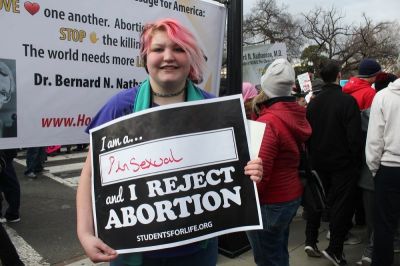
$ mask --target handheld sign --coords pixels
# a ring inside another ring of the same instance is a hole
[[[303,93],[307,93],[311,91],[312,89],[312,85],[310,77],[310,76],[307,72],[302,74],[301,74],[297,76],[297,78],[299,82],[301,90]]]
[[[262,225],[255,184],[244,173],[244,167],[250,159],[246,125],[242,99],[239,95],[222,98],[162,106],[131,114],[109,122],[90,131],[92,150],[92,190],[96,235],[120,253],[137,252],[167,248],[195,242],[228,233],[262,228]]]

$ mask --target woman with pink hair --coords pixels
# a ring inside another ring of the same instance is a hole
[[[246,116],[249,120],[251,117],[252,105],[252,101],[255,96],[257,96],[258,92],[255,86],[251,83],[247,82],[243,82],[242,87],[242,93],[246,115]]]
[[[255,97],[256,95],[257,97],[258,92],[256,88],[252,83],[248,82],[243,82],[242,87],[242,94],[244,101],[246,101]]]
[[[131,113],[161,105],[213,98],[214,96],[194,86],[202,81],[205,64],[204,55],[192,33],[175,20],[171,19],[162,19],[145,26],[141,36],[141,48],[140,53],[149,76],[137,87],[122,91],[109,100],[93,119],[87,130],[103,124],[112,120]],[[213,238],[165,250],[137,253],[123,254],[118,256],[117,252],[95,236],[94,230],[91,195],[91,178],[92,174],[91,165],[91,154],[90,149],[80,177],[77,193],[77,231],[79,239],[88,257],[94,262],[100,262],[111,261],[110,265],[114,266],[127,265],[172,265],[215,266],[217,259],[217,239]],[[262,174],[262,161],[258,158],[249,162],[244,171],[253,181],[260,181]]]

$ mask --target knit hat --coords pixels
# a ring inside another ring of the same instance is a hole
[[[367,78],[375,76],[381,71],[381,67],[379,63],[378,63],[373,59],[364,59],[360,62],[358,72],[358,77],[363,78]]]
[[[261,78],[261,86],[266,95],[270,98],[278,97],[283,96],[290,96],[291,94],[292,86],[295,82],[295,72],[291,64],[285,59],[281,58],[282,59],[277,59],[270,64],[264,74]]]
[[[247,82],[243,82],[242,87],[242,93],[244,101],[245,101],[254,97],[257,96],[258,93],[256,87],[251,83]]]

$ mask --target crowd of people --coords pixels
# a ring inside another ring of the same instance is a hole
[[[351,78],[342,88],[339,84],[342,78],[340,64],[334,60],[325,60],[320,67],[320,71],[312,82],[312,96],[305,102],[305,95],[295,88],[291,98],[289,89],[295,82],[294,74],[282,59],[276,60],[270,65],[261,79],[262,91],[252,100],[253,108],[252,118],[267,124],[267,128],[259,155],[264,165],[264,178],[258,185],[261,206],[274,211],[274,215],[264,212],[264,230],[248,233],[257,265],[289,265],[287,250],[287,242],[288,226],[294,214],[284,205],[291,205],[300,194],[296,191],[297,183],[287,183],[291,175],[298,176],[293,180],[298,180],[299,153],[296,147],[305,144],[311,163],[312,169],[316,171],[326,192],[326,209],[317,211],[304,205],[304,211],[306,220],[305,239],[305,253],[311,257],[326,257],[334,266],[347,265],[343,250],[343,244],[358,244],[362,240],[350,234],[354,219],[356,224],[367,225],[367,243],[357,265],[392,266],[395,246],[398,242],[399,209],[397,204],[400,194],[398,181],[400,161],[398,150],[400,144],[395,135],[395,131],[398,127],[396,117],[400,81],[396,75],[383,72],[377,60],[365,58],[360,62],[357,75]],[[329,222],[329,230],[327,236],[330,245],[320,252],[318,245],[319,228],[322,220]],[[290,116],[291,112],[282,107],[296,98],[298,105],[307,108],[302,111],[295,110],[296,116]],[[306,136],[302,130],[297,132],[292,128],[305,127],[305,123],[312,127]],[[267,195],[271,200],[263,202],[263,195]],[[366,212],[361,218],[357,218],[357,214]],[[279,222],[279,226],[274,226],[271,222]],[[279,190],[279,197],[272,199]],[[277,241],[277,235],[280,235],[281,242]],[[278,183],[283,185],[280,192]],[[282,164],[282,158],[288,160]]]
[[[394,250],[398,251],[398,225],[399,213],[394,202],[398,199],[399,189],[396,177],[400,161],[395,150],[398,144],[393,134],[396,128],[395,115],[399,80],[396,75],[383,72],[377,60],[365,58],[360,62],[357,75],[351,78],[343,87],[339,86],[341,78],[340,64],[333,60],[326,60],[320,67],[320,71],[312,82],[312,93],[305,105],[305,95],[295,88],[292,94],[296,98],[299,105],[307,108],[306,117],[312,129],[311,137],[305,142],[313,169],[318,173],[327,194],[327,209],[318,212],[305,208],[306,228],[305,253],[311,257],[325,257],[335,265],[347,265],[343,250],[343,244],[358,244],[362,240],[350,234],[354,218],[356,224],[366,224],[368,239],[358,265],[392,265]],[[321,220],[329,221],[328,247],[321,252],[317,244]],[[257,265],[287,265],[288,261],[279,263],[271,263],[262,263],[257,261],[256,251],[254,251]],[[269,119],[266,123],[275,134],[274,119]],[[257,99],[263,95],[269,86],[263,86],[263,91],[253,100],[253,104],[257,104]],[[266,104],[275,98],[274,94],[264,99]],[[357,220],[358,208],[365,212],[365,216],[361,215]],[[261,80],[262,85],[268,72],[268,68]],[[376,188],[379,184],[381,191],[377,195]],[[287,112],[280,112],[281,117],[285,116]],[[278,87],[272,82],[267,85]],[[287,256],[282,253],[281,259]],[[264,254],[274,254],[272,251]],[[361,207],[356,203],[362,202]],[[374,120],[370,119],[373,113]],[[375,98],[375,95],[383,95]],[[269,111],[274,112],[272,107]]]
[[[400,139],[395,136],[400,124],[396,116],[400,107],[400,80],[393,74],[384,73],[379,63],[372,59],[362,59],[357,73],[343,88],[339,85],[342,78],[340,64],[333,60],[324,60],[312,81],[312,95],[307,102],[301,94],[292,95],[296,80],[295,68],[285,59],[277,59],[268,66],[260,81],[260,90],[250,83],[243,83],[243,95],[247,118],[267,124],[258,156],[249,162],[243,171],[256,183],[264,229],[247,232],[256,265],[261,266],[289,266],[288,240],[290,225],[302,202],[303,184],[299,175],[301,151],[307,150],[312,168],[318,173],[326,193],[326,209],[319,211],[305,208],[305,254],[311,257],[324,257],[334,265],[347,265],[342,246],[348,238],[356,210],[358,197],[364,208],[369,241],[360,257],[360,265],[390,266],[393,262],[393,249],[400,213],[399,207],[400,189]],[[149,77],[137,87],[122,91],[109,100],[93,119],[87,130],[128,114],[157,106],[216,97],[195,86],[202,82],[205,58],[192,33],[178,22],[172,19],[162,19],[145,26],[142,33],[140,54]],[[81,174],[77,195],[77,235],[86,253],[93,262],[110,261],[111,265],[187,265],[211,266],[217,263],[217,238],[207,240],[165,250],[120,255],[95,235],[93,221],[91,191],[91,156],[89,152]],[[0,164],[1,168],[0,189],[9,206],[2,218],[4,222],[19,222],[20,188],[12,163],[15,154],[2,150]],[[43,148],[29,148],[27,152],[26,177],[35,178],[37,173],[44,170],[43,165],[46,153]],[[318,245],[319,228],[322,220],[329,221],[329,245],[320,252]],[[0,224],[0,236],[3,244],[10,241]],[[15,254],[13,264],[3,261],[4,265],[23,265]],[[362,194],[357,192],[360,186]],[[11,255],[16,250],[11,248]]]

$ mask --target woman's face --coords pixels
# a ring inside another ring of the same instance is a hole
[[[185,51],[168,37],[167,33],[163,31],[158,31],[154,33],[147,56],[147,66],[150,78],[160,89],[170,89],[174,90],[180,88],[185,83],[190,71],[190,65],[189,58]]]

